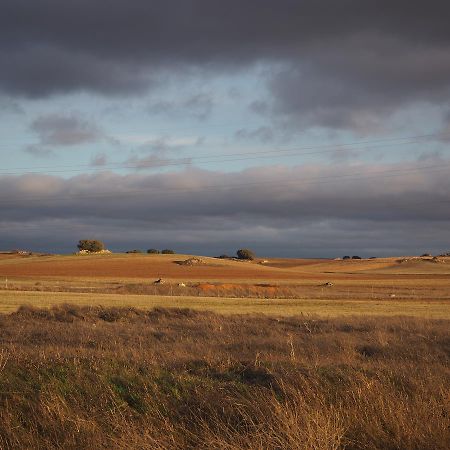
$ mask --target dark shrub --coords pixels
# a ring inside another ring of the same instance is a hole
[[[351,257],[347,255],[343,257],[344,260],[348,260],[352,258]]]
[[[236,252],[239,259],[248,260],[252,260],[255,258],[255,254],[250,250],[245,248],[244,249],[240,249]]]
[[[136,249],[132,250],[126,251],[127,254],[132,254],[141,253],[143,252],[139,249]]]
[[[159,254],[160,252],[159,250],[155,249],[151,248],[153,249],[148,249],[147,252],[149,254]]]
[[[90,252],[98,252],[102,250],[104,250],[104,244],[102,241],[96,240],[80,240],[77,246],[80,251],[82,250]]]
[[[429,257],[433,256],[429,253],[425,253],[420,256],[422,257]]]
[[[358,260],[363,259],[359,256],[352,256],[352,259],[357,259]]]
[[[161,254],[175,254],[175,251],[170,249],[163,249],[161,252]]]

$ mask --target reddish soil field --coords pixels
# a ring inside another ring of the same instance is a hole
[[[0,277],[40,278],[40,277],[125,279],[129,278],[150,279],[161,278],[206,281],[238,281],[253,280],[302,282],[302,280],[321,281],[331,278],[338,280],[372,281],[381,280],[450,280],[450,264],[417,263],[414,267],[403,266],[394,258],[389,258],[374,260],[350,261],[314,259],[309,260],[295,259],[272,259],[263,264],[256,262],[244,262],[203,257],[204,264],[189,266],[176,264],[190,257],[186,255],[129,255],[115,254],[99,256],[32,256],[0,255]]]
[[[134,255],[113,254],[109,255],[67,256],[8,256],[0,259],[0,281],[6,289],[49,291],[95,292],[133,294],[228,297],[281,298],[307,298],[352,299],[363,298],[376,300],[390,298],[417,300],[450,299],[450,261],[440,264],[418,259],[404,263],[402,258],[388,258],[373,260],[357,260],[353,261],[331,260],[271,259],[262,263],[258,261],[246,262],[203,257],[194,265],[179,264],[192,257],[188,255]],[[160,277],[168,283],[156,286],[152,283]]]
[[[35,259],[18,258],[13,261],[9,258],[8,263],[0,264],[0,276],[37,277],[63,277],[122,278],[188,278],[201,280],[206,279],[265,279],[269,278],[292,279],[298,278],[298,274],[291,272],[286,272],[264,267],[254,263],[230,261],[223,262],[209,258],[207,264],[195,266],[187,266],[176,264],[184,257],[166,257],[126,256],[102,257],[81,256],[79,257],[55,257]]]

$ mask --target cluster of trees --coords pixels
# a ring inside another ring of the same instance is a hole
[[[170,249],[164,249],[160,251],[161,250],[155,249],[148,249],[147,252],[149,254],[174,254],[176,253],[174,250]]]
[[[102,241],[85,239],[86,240],[80,240],[77,246],[80,251],[86,251],[92,253],[99,252],[105,249],[104,243]]]
[[[252,250],[245,248],[237,250],[236,254],[238,259],[245,260],[254,260],[255,258],[255,254]],[[226,254],[223,254],[218,257],[221,259],[233,259],[235,258]]]
[[[240,249],[236,252],[238,259],[249,260],[254,260],[255,258],[255,254],[252,250],[245,248],[241,249]]]
[[[105,246],[103,242],[99,240],[84,239],[79,241],[77,245],[78,249],[81,251],[92,253],[101,252],[99,251],[105,250]],[[149,254],[175,254],[175,251],[171,249],[165,249],[161,250],[153,249],[148,249],[147,252]],[[128,253],[144,253],[139,249],[135,249],[125,252]]]

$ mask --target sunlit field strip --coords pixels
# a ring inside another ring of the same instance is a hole
[[[331,300],[323,299],[268,299],[236,298],[198,297],[180,297],[132,295],[97,294],[54,292],[36,292],[0,291],[0,313],[10,313],[15,311],[22,305],[31,305],[37,307],[47,307],[68,303],[78,305],[92,305],[108,307],[115,306],[120,306],[150,309],[156,307],[192,308],[198,310],[209,310],[223,314],[245,314],[258,313],[279,316],[289,316],[305,314],[332,317],[355,315],[381,315],[385,316],[402,315],[417,317],[450,319],[450,303],[445,301],[422,302],[398,301]]]

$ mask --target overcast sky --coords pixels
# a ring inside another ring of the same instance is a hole
[[[237,248],[250,247],[262,256],[332,257],[345,255],[378,256],[450,251],[450,5],[447,1],[319,0],[76,0],[0,0],[0,249],[22,248],[37,251],[72,252],[79,239],[98,238],[112,251],[169,247],[181,252],[207,254],[234,253]]]

